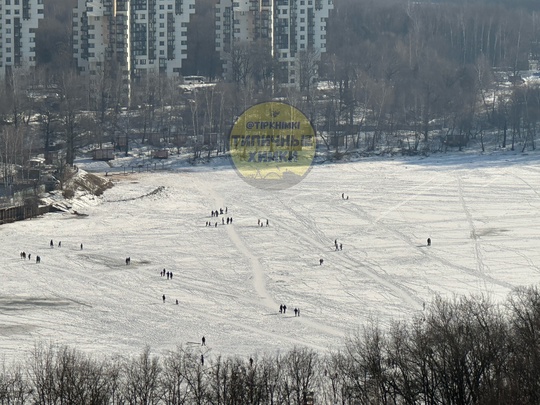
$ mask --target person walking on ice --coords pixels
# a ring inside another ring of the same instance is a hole
[[[431,238],[428,238],[427,241],[427,246],[431,246]]]
[[[204,335],[202,338],[202,346],[206,346],[206,341]]]
[[[163,298],[163,303],[165,303],[166,297],[163,293],[162,300]]]
[[[320,265],[322,265],[324,261],[322,258],[319,260]]]
[[[50,247],[53,248],[54,246],[53,240],[51,238],[50,243]]]

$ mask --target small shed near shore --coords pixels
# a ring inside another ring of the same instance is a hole
[[[169,155],[169,151],[166,149],[163,149],[159,150],[154,150],[152,156],[155,159],[168,159]]]
[[[99,149],[95,149],[93,152],[93,160],[106,161],[115,159],[114,158],[114,149],[112,148],[101,148]]]

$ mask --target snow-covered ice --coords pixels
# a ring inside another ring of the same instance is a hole
[[[88,216],[53,213],[34,219],[1,226],[0,307],[0,356],[8,361],[24,359],[38,342],[66,344],[97,356],[139,354],[147,344],[158,355],[181,345],[199,348],[203,334],[207,339],[206,356],[229,355],[251,356],[303,345],[320,351],[341,347],[346,336],[372,319],[386,326],[392,320],[407,320],[422,313],[423,302],[429,303],[434,295],[483,294],[503,301],[512,287],[540,282],[540,167],[537,156],[503,153],[486,156],[455,155],[424,158],[368,159],[354,163],[317,165],[299,185],[279,192],[253,188],[240,179],[234,170],[221,166],[112,176],[116,184],[100,198],[77,203],[76,210]],[[212,210],[229,208],[216,226],[205,227]],[[162,269],[174,272],[171,281],[159,275]],[[233,225],[221,225],[222,218],[233,217]],[[20,251],[32,254],[31,260],[21,260]],[[257,227],[257,220],[269,221],[270,227]],[[279,304],[287,304],[287,314],[279,314]],[[334,239],[343,244],[343,251],[335,251]],[[293,308],[301,309],[301,317],[294,317]],[[35,255],[41,256],[41,264],[35,264]],[[428,236],[433,242],[431,247],[425,246]],[[131,265],[125,265],[125,257],[131,257]]]

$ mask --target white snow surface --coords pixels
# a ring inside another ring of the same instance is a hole
[[[373,320],[385,327],[393,321],[421,316],[424,301],[428,306],[435,294],[451,298],[455,295],[483,294],[502,302],[515,286],[537,284],[540,280],[540,166],[537,154],[502,153],[485,156],[452,155],[426,158],[372,158],[352,163],[316,165],[301,183],[284,191],[259,190],[248,185],[229,167],[221,165],[111,176],[116,185],[99,198],[78,200],[72,204],[81,215],[58,213],[1,226],[0,307],[0,360],[15,361],[27,359],[37,342],[69,345],[94,356],[139,355],[146,345],[158,356],[181,345],[201,350],[210,360],[212,356],[255,356],[305,346],[321,352],[342,347],[346,337]],[[205,227],[212,210],[227,207],[227,214],[219,216],[218,226]],[[174,272],[171,280],[159,275],[162,269]],[[232,225],[221,225],[221,218],[233,217]],[[258,227],[258,219],[269,220],[269,227]],[[20,259],[20,251],[32,254],[31,260]],[[279,314],[279,304],[287,304],[287,314]],[[335,251],[334,239],[343,244],[343,251]],[[293,308],[300,308],[301,317],[294,317]],[[426,247],[426,238],[432,238],[432,246]],[[208,346],[199,346],[203,335]]]

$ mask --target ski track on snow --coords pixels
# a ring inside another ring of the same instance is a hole
[[[256,256],[250,250],[235,229],[234,225],[226,226],[228,236],[242,255],[249,261],[253,274],[253,282],[256,293],[261,299],[266,307],[274,312],[278,306],[278,304],[267,291],[263,267]],[[315,322],[305,317],[298,317],[297,320],[303,324],[320,331],[332,334],[338,337],[342,337],[344,333],[319,322]],[[212,188],[205,184],[205,190],[213,199],[217,206],[222,207],[226,206],[223,198],[216,193]],[[265,214],[260,211],[259,212],[264,218]],[[273,217],[272,221],[276,220]]]

